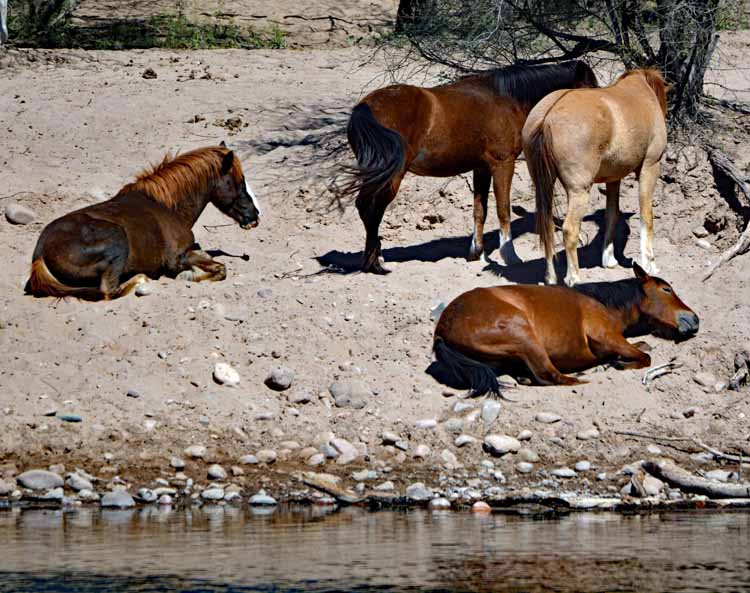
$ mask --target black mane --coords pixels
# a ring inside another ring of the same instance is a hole
[[[595,282],[576,285],[574,289],[578,292],[596,300],[606,307],[614,309],[627,309],[635,305],[639,305],[645,295],[641,282],[638,278],[631,278],[612,282]]]
[[[554,64],[532,66],[524,65],[513,65],[484,72],[477,76],[487,79],[497,94],[513,97],[521,103],[532,106],[548,94],[556,90],[578,87],[597,87],[598,83],[594,73],[588,65],[578,59]]]

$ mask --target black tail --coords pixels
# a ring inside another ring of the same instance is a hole
[[[352,111],[347,130],[348,141],[357,158],[357,165],[353,167],[346,167],[343,174],[350,179],[338,190],[339,197],[354,196],[362,191],[368,195],[376,195],[388,187],[394,178],[404,170],[406,158],[404,140],[400,134],[380,124],[367,104],[361,102]]]
[[[470,358],[452,348],[443,339],[438,337],[434,343],[434,350],[437,360],[447,367],[452,373],[457,378],[470,386],[474,396],[488,393],[494,396],[500,397],[500,385],[493,369],[485,364]]]

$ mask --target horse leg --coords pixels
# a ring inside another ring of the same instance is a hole
[[[568,190],[568,209],[563,226],[563,236],[567,259],[567,273],[565,279],[565,284],[570,287],[575,285],[580,282],[580,272],[577,253],[578,241],[579,243],[581,221],[587,210],[589,199],[589,189],[584,190]]]
[[[177,277],[178,279],[196,282],[207,281],[220,281],[226,279],[226,268],[224,264],[213,259],[204,252],[195,250],[189,250],[181,258],[179,264],[181,270]]]
[[[606,213],[606,228],[602,258],[602,266],[606,268],[613,268],[617,266],[617,261],[614,255],[614,241],[616,228],[620,214],[619,209],[619,200],[620,180],[606,183],[606,194],[607,198]]]
[[[121,284],[120,279],[125,270],[127,262],[127,251],[121,253],[112,260],[103,272],[100,281],[100,290],[104,300],[112,300],[126,295],[134,289],[137,285],[148,281],[148,277],[144,274],[138,274]]]
[[[505,265],[513,265],[521,262],[514,249],[511,233],[511,218],[510,199],[511,185],[514,172],[515,162],[515,157],[509,157],[495,166],[493,170],[493,185],[496,201],[496,207],[499,224],[499,253]]]
[[[659,174],[660,164],[658,162],[652,165],[642,167],[639,174],[639,192],[641,227],[640,231],[641,253],[641,265],[648,274],[653,275],[658,273],[653,248],[653,209],[652,200],[655,187]]]
[[[537,382],[541,385],[576,385],[585,383],[577,378],[562,373],[554,366],[542,344],[534,338],[533,340],[527,340],[519,354],[520,357],[534,376]]]
[[[595,339],[589,336],[587,338],[590,349],[600,362],[605,362],[609,360],[615,359],[614,364],[618,369],[636,369],[649,367],[651,363],[651,359],[650,355],[629,342],[621,335],[615,333],[611,333],[600,337],[600,339]]]
[[[361,191],[355,202],[357,208],[366,230],[366,241],[363,260],[362,271],[380,274],[386,274],[390,272],[381,263],[381,241],[378,233],[379,227],[387,207],[396,196],[403,176],[397,176],[391,183],[390,187],[373,196],[365,196]]]
[[[471,245],[467,259],[470,261],[476,261],[481,256],[484,250],[483,240],[484,226],[486,220],[488,197],[491,179],[490,171],[484,169],[477,169],[473,170],[474,190],[474,230]]]

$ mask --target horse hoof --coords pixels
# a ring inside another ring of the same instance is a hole
[[[580,282],[580,278],[577,276],[566,276],[565,281],[565,285],[571,288],[578,284]]]
[[[602,257],[602,267],[611,269],[617,267],[618,263],[617,260],[613,254],[608,252],[605,252]]]
[[[482,249],[475,251],[473,250],[468,253],[467,257],[467,261],[475,261],[479,260],[483,253],[483,249]]]

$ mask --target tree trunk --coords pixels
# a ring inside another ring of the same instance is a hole
[[[415,26],[418,26],[420,22],[424,17],[428,10],[432,0],[400,0],[398,8],[395,29],[396,33],[402,33]]]

